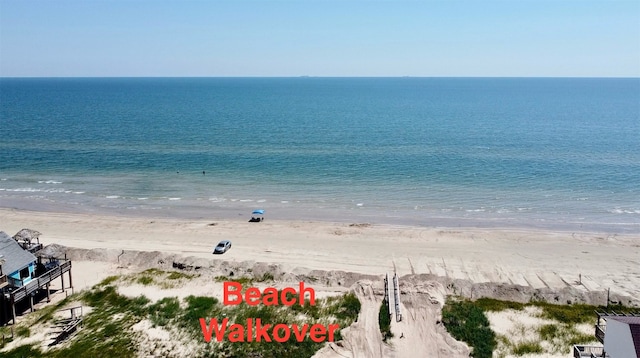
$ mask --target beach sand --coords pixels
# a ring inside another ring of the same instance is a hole
[[[640,235],[619,235],[612,233],[559,232],[535,230],[412,227],[354,223],[309,222],[266,220],[260,223],[249,223],[243,220],[176,220],[18,211],[7,209],[0,209],[0,230],[12,235],[24,227],[42,232],[41,240],[45,245],[54,243],[74,248],[157,251],[214,260],[262,262],[280,264],[285,269],[293,270],[297,267],[329,271],[336,270],[374,275],[380,275],[395,271],[401,276],[409,274],[428,274],[480,283],[502,283],[541,288],[561,289],[565,287],[572,287],[585,292],[611,290],[612,294],[640,298]],[[211,255],[212,249],[221,240],[232,240],[233,248],[223,255]]]
[[[81,249],[84,256],[73,265],[75,290],[91,286],[110,274],[130,272],[131,268],[118,263],[118,256],[130,257],[126,252],[152,252],[179,260],[212,266],[228,265],[253,269],[257,263],[275,264],[282,273],[324,275],[326,285],[318,290],[332,295],[349,288],[356,291],[363,304],[361,317],[372,316],[357,323],[345,333],[346,347],[330,346],[318,353],[317,357],[350,356],[406,356],[418,344],[440,350],[446,349],[450,356],[467,356],[466,347],[452,340],[437,321],[446,295],[455,294],[476,298],[482,296],[527,301],[536,295],[557,303],[586,302],[605,305],[608,288],[613,300],[634,305],[640,304],[640,235],[618,235],[614,233],[567,232],[535,230],[420,227],[384,225],[372,223],[346,223],[266,220],[260,223],[249,223],[244,220],[183,220],[80,214],[34,212],[0,209],[0,230],[12,235],[24,228],[41,231],[40,241],[45,245],[54,244]],[[394,338],[393,352],[381,344],[371,346],[372,335],[377,335],[377,313],[382,297],[382,276],[394,272],[400,276],[404,310],[413,316],[391,327],[405,334],[408,339]],[[212,255],[212,248],[221,240],[232,240],[233,246],[225,255]],[[158,262],[146,262],[141,268],[153,267]]]

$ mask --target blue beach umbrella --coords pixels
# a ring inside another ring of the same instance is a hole
[[[260,222],[264,220],[263,213],[264,215],[264,210],[262,209],[257,209],[252,212],[252,216],[249,222]]]

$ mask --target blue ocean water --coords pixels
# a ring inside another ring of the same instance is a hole
[[[1,78],[0,87],[0,207],[41,210],[183,217],[188,218],[248,217],[252,208],[265,208],[268,218],[337,220],[422,225],[470,226],[511,226],[640,232],[640,79],[538,78],[22,78]]]

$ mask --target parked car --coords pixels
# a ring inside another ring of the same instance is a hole
[[[218,244],[214,249],[213,254],[222,254],[229,250],[231,247],[231,241],[225,240],[222,241],[218,243]]]

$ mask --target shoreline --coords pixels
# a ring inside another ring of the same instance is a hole
[[[581,233],[595,233],[625,235],[640,233],[640,221],[610,222],[593,222],[571,221],[567,218],[553,220],[552,218],[536,215],[515,217],[498,217],[490,213],[481,217],[479,213],[471,213],[467,216],[459,213],[447,215],[436,211],[420,211],[407,209],[387,211],[369,207],[356,206],[351,208],[342,207],[336,208],[321,207],[315,208],[303,206],[297,207],[270,206],[260,202],[249,202],[237,201],[223,205],[205,206],[200,201],[190,202],[173,201],[170,205],[150,208],[109,206],[87,206],[49,200],[20,199],[4,197],[0,210],[8,210],[57,214],[108,216],[131,218],[174,220],[223,220],[227,221],[242,220],[249,220],[251,211],[257,208],[266,208],[266,219],[276,218],[286,221],[305,221],[335,223],[343,223],[366,222],[370,224],[427,228],[435,227],[465,229],[485,229],[543,231]]]
[[[396,271],[399,276],[423,274],[480,284],[493,283],[559,291],[568,287],[586,293],[607,291],[619,296],[640,297],[640,275],[637,270],[640,253],[640,235],[502,228],[469,228],[425,227],[360,223],[343,223],[314,221],[266,220],[261,223],[249,223],[244,219],[226,220],[190,220],[40,212],[0,209],[0,230],[12,235],[21,229],[28,228],[41,232],[40,242],[45,245],[56,244],[74,248],[102,251],[124,250],[167,253],[190,257],[196,260],[264,263],[280,265],[284,271],[292,272],[309,270],[340,271],[359,274],[380,275]],[[212,255],[212,249],[220,240],[232,240],[233,248],[223,255]]]

